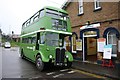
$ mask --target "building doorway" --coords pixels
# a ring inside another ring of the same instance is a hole
[[[82,58],[83,58],[83,62],[86,61],[94,61],[94,63],[97,59],[97,40],[99,37],[99,29],[95,28],[86,28],[88,29],[84,29],[80,31],[80,39],[82,39],[82,49],[83,53]]]
[[[97,41],[96,37],[84,37],[84,49],[85,53],[84,51],[85,59],[87,61],[93,61],[93,62],[97,60]]]

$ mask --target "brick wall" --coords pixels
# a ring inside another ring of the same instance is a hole
[[[95,11],[94,13],[94,3],[92,2],[84,2],[83,6],[84,12],[84,14],[80,16],[78,16],[78,4],[79,6],[78,2],[71,2],[66,9],[66,11],[68,11],[72,25],[72,27],[80,25],[83,25],[88,21],[92,22],[91,23],[109,20],[118,18],[118,3],[116,2],[102,2],[101,4],[102,10],[98,11]]]
[[[113,22],[109,22],[101,23],[101,24],[99,28],[100,32],[100,37],[103,37],[103,34],[106,28],[110,27],[114,27],[114,28],[118,29],[119,32],[119,30],[118,21],[111,21]]]
[[[120,19],[120,2],[119,0],[118,7],[118,18]],[[120,21],[118,22],[119,28],[119,32],[120,30]]]
[[[83,5],[84,14],[79,16],[78,15],[78,4],[79,6],[78,2],[71,2],[66,8],[65,10],[67,11],[70,17],[70,19],[72,27],[72,31],[77,33],[78,37],[81,37],[79,36],[80,32],[80,28],[83,24],[84,26],[86,22],[89,21],[91,22],[89,23],[93,23],[100,22],[101,24],[99,28],[100,32],[100,37],[103,37],[104,30],[109,27],[115,27],[120,33],[120,20],[117,19],[120,19],[120,2],[101,2],[101,4],[100,4],[102,8],[102,9],[98,11],[94,11],[94,2],[84,2]],[[118,56],[120,60],[120,53],[118,53]]]
[[[100,34],[102,35],[104,31],[107,27],[114,27],[118,29],[119,31],[120,29],[120,27],[117,25],[120,24],[118,21],[119,20],[114,20],[119,18],[119,13],[117,12],[120,12],[120,7],[119,9],[120,3],[119,1],[119,3],[117,2],[102,2],[101,5],[102,9],[98,11],[94,11],[94,2],[84,2],[83,4],[84,14],[79,16],[78,15],[78,4],[79,6],[78,2],[71,2],[66,8],[66,10],[68,13],[69,14],[72,27],[72,31],[77,33],[79,37],[79,31],[78,29],[88,21],[90,21],[90,23],[102,22],[101,23],[101,25],[99,29],[100,29]]]

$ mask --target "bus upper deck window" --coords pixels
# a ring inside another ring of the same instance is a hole
[[[43,11],[42,9],[40,12],[40,17],[43,17],[45,13],[44,9]]]
[[[39,12],[37,12],[33,17],[33,21],[36,21],[39,17]]]

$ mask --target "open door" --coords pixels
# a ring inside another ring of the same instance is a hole
[[[85,47],[84,51],[85,49],[85,60],[90,61],[96,61],[97,59],[97,39],[94,37],[85,37],[84,41],[85,40],[84,42],[85,44],[84,48]]]
[[[40,40],[40,32],[38,32],[37,35],[36,47],[36,50],[39,50],[39,46]]]

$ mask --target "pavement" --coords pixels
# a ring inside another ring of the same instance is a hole
[[[116,67],[103,67],[102,65],[93,63],[78,61],[79,60],[75,60],[73,63],[72,67],[76,69],[77,69],[91,73],[103,76],[117,80],[120,80],[120,66],[116,65],[114,66]]]

